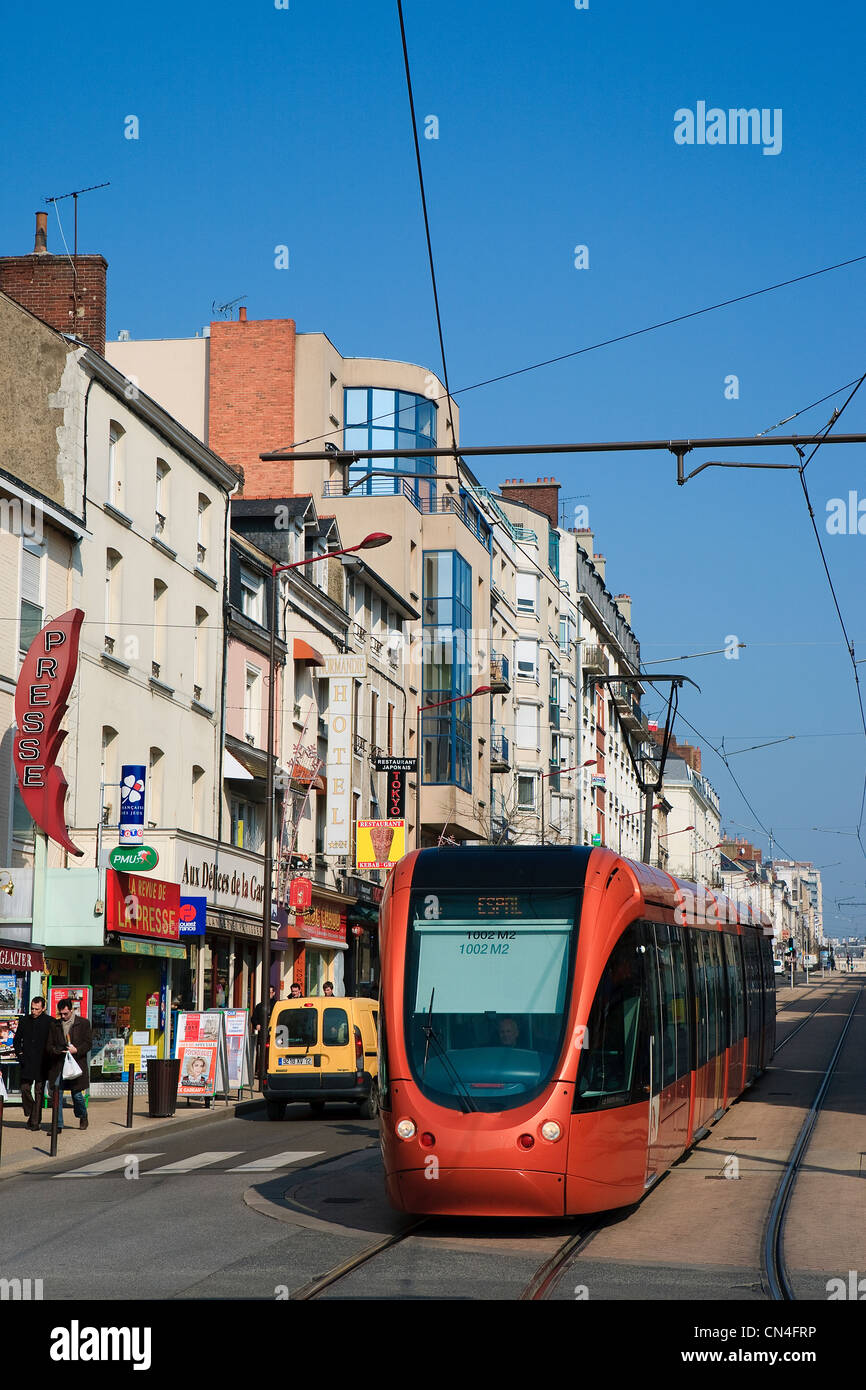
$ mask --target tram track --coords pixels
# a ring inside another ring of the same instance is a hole
[[[795,1141],[772,1202],[762,1243],[762,1277],[772,1299],[776,1301],[795,1301],[796,1297],[785,1259],[784,1246],[785,1224],[795,1186],[850,1028],[863,996],[863,985],[858,991],[808,1112]]]
[[[839,997],[842,992],[837,988],[834,993],[825,995],[818,1005],[780,1041],[775,1045],[774,1056],[804,1028],[823,1008],[829,1002]]]
[[[425,1216],[373,1243],[301,1286],[288,1296],[294,1301],[311,1301],[327,1295],[359,1270],[381,1260],[402,1245],[421,1236],[425,1245],[442,1234],[442,1253],[455,1238],[453,1228],[444,1228],[440,1219]],[[510,1295],[521,1301],[544,1301],[554,1296],[566,1272],[591,1242],[611,1222],[608,1216],[586,1222],[563,1238],[537,1267],[520,1292]],[[780,1232],[774,1239],[781,1257],[782,1247],[781,1229],[796,1177],[796,1167],[802,1160],[850,1023],[863,992],[861,987],[821,1084],[820,1095],[813,1103],[808,1131],[804,1125],[794,1147],[794,1153],[786,1171],[787,1183],[783,1180],[773,1206],[764,1248],[769,1249],[771,1227]],[[830,1003],[837,1002],[843,991],[837,988],[822,998],[806,1017],[799,1021],[777,1046],[776,1053],[796,1036]],[[781,1274],[770,1272],[770,1266],[765,1263],[765,1277],[773,1298],[794,1298],[793,1293],[773,1292],[774,1288],[784,1289],[786,1278],[782,1256]],[[481,1237],[469,1233],[457,1237],[461,1245],[470,1249],[480,1247],[489,1236]],[[545,1234],[540,1231],[525,1241],[528,1248]],[[812,1001],[801,999],[790,1001],[789,1007]],[[782,1186],[786,1186],[787,1198],[782,1197]]]
[[[297,1289],[290,1296],[291,1301],[313,1301],[365,1266],[410,1239],[435,1232],[435,1220],[424,1216],[412,1224],[363,1249],[336,1266]],[[517,1297],[522,1301],[543,1301],[556,1285],[573,1258],[577,1257],[604,1226],[606,1221],[594,1221],[588,1225],[584,1222],[578,1230],[572,1233],[540,1264]],[[473,1237],[466,1236],[466,1244],[473,1245]]]

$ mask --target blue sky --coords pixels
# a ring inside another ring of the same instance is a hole
[[[861,114],[863,14],[853,3],[792,7],[774,0],[710,7],[593,0],[579,12],[571,0],[439,1],[404,0],[418,115],[439,117],[439,140],[421,140],[450,376],[453,389],[865,253]],[[34,214],[46,196],[110,179],[111,186],[80,199],[80,247],[109,259],[109,337],[188,336],[214,317],[211,307],[244,295],[250,317],[294,317],[301,331],[325,330],[343,353],[439,364],[395,4],[292,0],[285,11],[266,1],[152,5],[43,6],[38,25],[21,9],[4,17],[4,195],[0,209],[0,250],[7,255],[31,250]],[[629,591],[645,661],[668,658],[703,687],[684,696],[681,710],[706,738],[732,749],[794,732],[796,740],[730,760],[757,813],[786,852],[824,866],[827,928],[861,930],[835,918],[834,897],[866,898],[866,861],[852,835],[814,833],[812,826],[851,831],[858,818],[866,755],[850,668],[796,474],[710,470],[678,490],[672,457],[641,453],[479,463],[483,482],[556,473],[566,497],[585,501],[613,592]],[[460,397],[463,444],[754,434],[866,372],[861,336],[865,263]],[[866,626],[861,615],[866,535],[825,535],[826,501],[866,487],[860,446],[822,448],[806,475],[848,629],[866,657]],[[782,152],[766,156],[759,145],[676,145],[673,113],[697,105],[782,110]],[[704,765],[721,796],[726,825],[748,834],[758,824],[707,745]],[[748,644],[738,660],[672,661],[680,654],[722,647],[729,633]],[[845,431],[866,431],[866,384],[843,418]],[[784,429],[817,430],[841,395]],[[289,246],[289,270],[274,269],[274,246]],[[782,450],[730,457],[793,462]],[[574,246],[589,247],[589,269],[574,269]],[[126,116],[139,117],[139,139],[124,139]],[[739,377],[739,399],[724,399],[727,375]],[[71,244],[71,201],[58,205]],[[61,245],[52,209],[48,245]]]

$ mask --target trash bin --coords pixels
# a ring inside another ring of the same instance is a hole
[[[168,1117],[175,1115],[181,1063],[179,1059],[150,1059],[147,1066],[147,1075],[149,1118]]]

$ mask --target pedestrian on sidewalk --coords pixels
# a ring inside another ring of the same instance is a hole
[[[73,1013],[73,1001],[67,998],[59,1001],[58,1006],[59,1019],[52,1019],[48,1043],[48,1054],[55,1059],[50,1066],[49,1080],[59,1093],[59,1116],[58,1129],[63,1129],[63,1089],[68,1089],[71,1094],[74,1115],[78,1118],[81,1130],[88,1127],[87,1111],[83,1093],[89,1086],[88,1054],[92,1045],[92,1032],[89,1020]],[[63,1075],[64,1062],[67,1055],[71,1055],[81,1069],[80,1074],[71,1080],[64,1080]]]
[[[51,1060],[47,1049],[52,1020],[47,1012],[44,998],[37,996],[31,1002],[29,1015],[21,1020],[12,1043],[20,1066],[22,1104],[28,1130],[39,1130],[44,1098],[44,1090]]]

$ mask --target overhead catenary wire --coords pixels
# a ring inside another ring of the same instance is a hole
[[[417,121],[411,76],[408,48],[402,4],[402,0],[397,0],[397,4],[408,96],[411,118],[417,169],[435,310],[447,404],[448,420],[452,444],[456,447],[457,442],[453,419],[452,405],[438,292],[426,194],[418,134]]]
[[[841,407],[834,411],[820,438],[806,459],[801,458],[798,474],[816,542],[852,667],[864,739],[866,739],[866,714],[854,643],[849,635],[829,566],[805,478],[805,471],[817,452],[866,379],[866,372],[858,380]],[[866,849],[861,835],[866,807],[866,768],[864,774],[857,828],[857,840],[865,859]]]
[[[476,390],[614,345],[775,291],[839,270],[866,260],[864,254],[749,292],[618,335],[503,373],[479,381],[447,393],[452,399]],[[342,426],[333,430],[279,447],[286,449],[296,449],[321,440],[327,440],[342,433]],[[390,411],[361,423],[372,424],[380,420],[396,418],[402,411]],[[432,398],[438,400],[445,398],[441,396]]]

